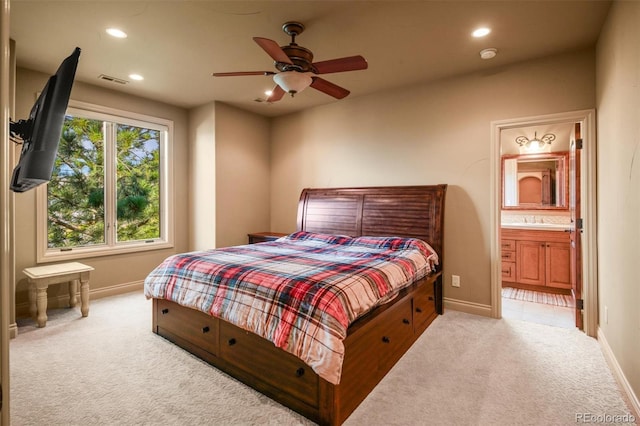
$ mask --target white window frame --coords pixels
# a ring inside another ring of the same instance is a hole
[[[173,185],[173,121],[164,119],[83,102],[70,100],[67,111],[72,114],[84,117],[159,130],[162,134],[160,144],[160,237],[143,241],[120,242],[116,244],[112,235],[115,231],[106,232],[106,243],[83,247],[63,248],[48,248],[48,240],[47,223],[48,219],[47,184],[38,186],[36,195],[37,237],[37,262],[41,263],[146,251],[170,248],[174,247],[174,208]],[[105,189],[105,196],[111,197],[115,196],[114,182],[115,178],[113,169],[106,172]],[[115,212],[109,212],[105,210],[105,222],[111,229],[115,229]]]

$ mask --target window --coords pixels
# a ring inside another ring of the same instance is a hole
[[[165,120],[71,101],[66,116],[51,181],[38,189],[38,261],[43,262],[172,247],[171,156],[172,122]]]

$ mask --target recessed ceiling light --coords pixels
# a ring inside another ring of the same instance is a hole
[[[495,48],[487,48],[480,51],[480,57],[485,60],[494,58],[497,54],[497,49]]]
[[[271,96],[273,92],[272,90],[267,90],[263,93],[267,96]]]
[[[144,77],[142,75],[136,74],[130,74],[129,77],[130,78],[133,80],[139,81],[144,80]]]
[[[483,28],[479,28],[474,31],[473,30],[472,36],[477,38],[486,36],[487,35],[491,32],[491,29],[490,28],[482,27]]]
[[[110,28],[106,29],[107,34],[117,38],[126,38],[127,36],[127,34],[123,31],[119,29],[115,28]]]

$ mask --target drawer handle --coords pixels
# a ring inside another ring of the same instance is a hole
[[[235,345],[237,342],[235,338],[232,338],[228,340],[228,345],[231,346]]]
[[[422,313],[422,309],[418,307],[416,309],[417,314],[418,313]]]
[[[210,327],[208,326],[206,326],[202,328],[202,333],[208,333],[210,331]]]
[[[382,338],[382,342],[386,343],[390,343],[390,338],[386,336],[383,336]]]
[[[405,324],[410,324],[410,321],[407,319],[405,318],[401,321]]]
[[[296,377],[302,377],[304,375],[305,371],[305,369],[301,367],[297,369],[295,373],[296,375]]]
[[[434,299],[434,297],[432,296],[428,296],[428,300],[431,301],[435,300]]]
[[[167,308],[165,308],[161,310],[161,312],[164,316],[165,315],[169,313],[169,309]]]

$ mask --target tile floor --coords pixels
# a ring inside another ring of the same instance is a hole
[[[502,314],[503,318],[508,318],[521,320],[565,328],[575,328],[574,308],[568,307],[563,307],[538,303],[502,298]]]

